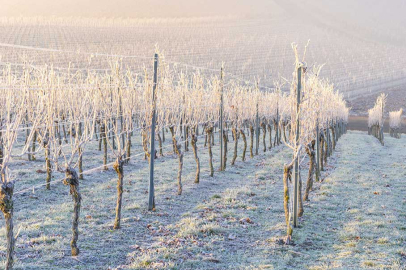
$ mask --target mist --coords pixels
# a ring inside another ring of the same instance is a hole
[[[2,269],[98,270],[103,269],[326,269],[399,269],[406,264],[405,236],[406,198],[406,116],[406,0],[0,0],[0,210],[5,218],[0,221],[0,262]]]
[[[388,29],[404,32],[406,20],[403,14],[406,9],[406,2],[402,0],[383,1],[379,0],[294,0],[191,0],[80,0],[0,0],[0,17],[34,17],[38,16],[45,17],[76,17],[99,18],[140,18],[163,17],[192,17],[215,16],[265,16],[270,17],[282,13],[289,17],[302,18],[303,22],[316,19],[316,23],[330,24],[335,28],[350,27],[358,25],[371,29],[380,29],[384,32]]]
[[[272,1],[260,0],[224,0],[220,1],[212,0],[133,0],[117,0],[113,1],[109,0],[38,0],[34,1],[30,0],[0,0],[0,16],[68,16],[91,17],[178,17],[213,16],[229,15],[254,14],[263,13],[272,8],[273,4]]]

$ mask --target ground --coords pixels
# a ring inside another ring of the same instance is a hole
[[[199,147],[202,169],[201,184],[193,184],[195,165],[191,152],[186,153],[183,177],[184,191],[181,196],[176,195],[177,159],[169,153],[170,147],[166,148],[165,157],[157,159],[156,170],[156,198],[157,208],[155,212],[146,212],[148,185],[148,166],[140,156],[125,166],[122,229],[112,230],[116,196],[116,173],[112,170],[85,175],[85,180],[80,182],[83,199],[80,223],[79,247],[82,253],[75,258],[70,256],[71,217],[73,205],[68,188],[60,182],[53,184],[49,192],[40,187],[27,193],[15,195],[15,230],[20,231],[16,245],[16,269],[267,269],[406,269],[406,163],[406,135],[399,140],[386,136],[384,147],[373,137],[363,132],[349,132],[340,139],[335,153],[329,161],[320,183],[315,183],[309,202],[305,202],[305,212],[293,234],[294,246],[283,245],[280,240],[285,234],[282,173],[283,165],[291,159],[291,151],[286,147],[280,146],[264,153],[260,146],[260,154],[252,159],[247,155],[247,162],[241,162],[241,139],[238,159],[235,166],[228,165],[226,172],[216,171],[213,178],[208,176],[207,150],[200,141]],[[44,169],[43,157],[39,156],[35,163],[17,159],[12,169],[17,179],[15,192],[44,182],[45,175],[34,171]],[[99,165],[102,159],[95,145],[89,145],[85,162],[86,169]],[[0,233],[0,257],[5,260],[5,238],[4,219]],[[216,168],[218,166],[218,144],[214,148]],[[303,164],[302,179],[306,179],[306,160]],[[55,180],[63,175],[55,174]],[[232,139],[228,147],[232,150]]]
[[[368,116],[357,116],[353,115],[349,117],[348,129],[350,130],[354,130],[367,132],[368,130]],[[402,125],[400,129],[400,132],[405,134],[406,132],[406,118],[402,118]],[[384,119],[384,125],[383,127],[385,132],[389,133],[389,118],[385,118],[387,119]]]

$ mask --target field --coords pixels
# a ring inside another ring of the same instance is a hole
[[[184,193],[180,196],[176,195],[176,158],[168,151],[164,157],[157,160],[156,181],[157,210],[153,212],[146,211],[148,166],[141,158],[125,166],[125,174],[122,230],[112,230],[114,214],[115,187],[117,174],[111,170],[86,176],[81,188],[83,198],[79,246],[82,253],[75,258],[71,257],[68,247],[71,210],[70,197],[66,188],[58,181],[48,192],[42,188],[16,196],[15,211],[15,221],[20,231],[16,245],[17,261],[14,269],[231,269],[405,269],[406,259],[406,229],[404,221],[406,216],[406,188],[404,184],[406,152],[401,149],[406,145],[406,137],[399,140],[388,138],[384,147],[374,138],[362,132],[349,132],[339,141],[335,153],[322,173],[322,183],[316,183],[309,202],[305,202],[305,213],[300,222],[300,228],[294,229],[295,238],[292,247],[280,243],[285,229],[283,207],[282,165],[290,160],[291,154],[287,148],[280,146],[245,162],[237,161],[236,165],[223,172],[216,172],[213,178],[208,177],[207,153],[201,141],[202,177],[200,184],[193,184],[194,163],[190,153],[185,156]],[[27,168],[27,161],[21,160],[15,163],[17,177],[23,179],[22,185],[41,184],[44,180],[44,174],[34,173]],[[85,164],[90,167],[101,163],[102,156],[91,145]],[[44,169],[43,157],[39,157],[34,168],[39,171]],[[4,259],[5,233],[3,223],[0,238]],[[359,166],[368,162],[369,166]]]
[[[347,106],[351,107],[351,113],[355,116],[368,116],[368,111],[373,105],[376,99],[379,94],[375,93],[370,93],[372,94],[367,94],[349,101]],[[400,108],[406,109],[406,96],[404,93],[405,86],[404,85],[400,87],[390,88],[385,88],[381,91],[388,94],[387,111],[394,111]]]
[[[406,119],[402,116],[406,108],[406,32],[403,0],[384,2],[380,0],[222,0],[188,1],[134,0],[38,1],[33,4],[17,0],[3,4],[0,13],[0,210],[0,265],[6,270],[21,269],[103,269],[214,269],[383,269],[406,270],[406,136]]]
[[[8,63],[15,65],[27,63],[37,66],[52,65],[57,72],[65,72],[69,64],[73,69],[79,69],[102,72],[110,68],[110,61],[116,60],[112,55],[124,57],[120,60],[134,70],[142,73],[144,64],[149,67],[156,45],[165,56],[166,61],[180,68],[195,72],[216,74],[224,61],[227,80],[233,77],[253,83],[259,78],[263,89],[274,87],[274,82],[291,76],[294,60],[290,43],[295,42],[303,48],[310,39],[306,61],[311,66],[325,64],[321,72],[322,76],[327,78],[350,100],[394,88],[401,88],[405,86],[406,63],[404,59],[406,42],[403,28],[394,23],[394,15],[390,20],[369,22],[370,17],[365,10],[354,14],[345,9],[341,9],[332,3],[319,3],[326,1],[314,0],[291,1],[283,0],[268,1],[270,6],[265,15],[259,16],[225,16],[170,18],[65,18],[28,17],[0,18],[0,45],[1,65]],[[385,4],[375,0],[370,7],[379,18],[384,10],[400,12],[403,1],[397,0]],[[342,8],[348,5],[355,7],[354,1],[345,0],[347,4],[342,4]],[[332,17],[331,10],[344,13]],[[362,16],[369,18],[361,21]]]

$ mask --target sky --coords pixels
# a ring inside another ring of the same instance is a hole
[[[244,14],[253,14],[262,13],[273,6],[272,0],[0,0],[0,16],[70,16],[93,17],[186,17],[227,15]]]
[[[406,0],[277,0],[0,0],[0,17],[16,17],[20,16],[27,17],[41,16],[46,17],[54,16],[59,17],[89,17],[126,18],[173,17],[191,17],[237,15],[268,15],[281,11],[306,20],[311,17],[320,17],[322,23],[333,18],[343,24],[362,24],[366,27],[377,28],[406,28],[406,17],[403,13],[406,9]]]

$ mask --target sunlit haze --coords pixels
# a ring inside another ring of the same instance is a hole
[[[353,269],[405,269],[406,263],[406,118],[406,0],[0,0],[0,212],[0,269],[105,270],[149,269],[177,270],[270,269],[280,270]]]

